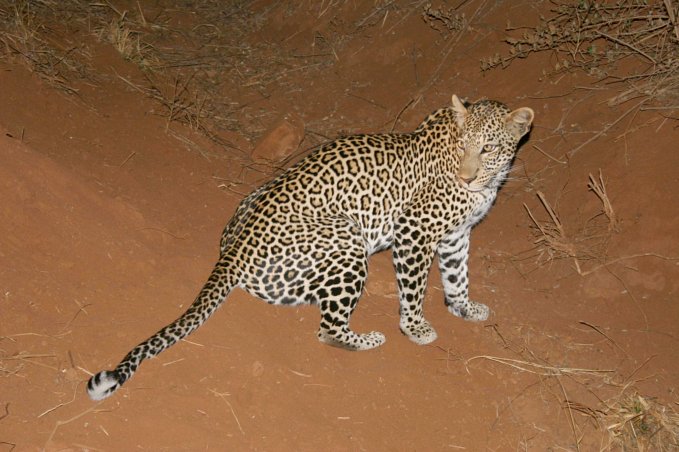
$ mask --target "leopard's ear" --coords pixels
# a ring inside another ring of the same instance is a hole
[[[530,108],[525,107],[514,110],[505,117],[506,126],[510,133],[519,139],[527,133],[531,125],[534,118],[534,111]]]
[[[466,117],[468,112],[464,105],[457,96],[458,95],[452,94],[452,102],[453,108],[456,113],[456,120],[458,127],[462,128]]]

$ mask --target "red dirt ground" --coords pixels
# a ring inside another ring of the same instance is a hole
[[[349,38],[333,49],[336,59],[325,67],[288,72],[264,94],[247,87],[224,87],[225,99],[264,112],[254,134],[229,133],[223,136],[249,153],[259,144],[257,155],[281,155],[275,137],[294,150],[305,133],[371,132],[412,130],[427,113],[448,103],[453,93],[472,99],[487,97],[536,110],[534,129],[492,211],[472,234],[471,295],[494,309],[490,320],[482,324],[465,323],[445,311],[437,268],[432,269],[425,309],[440,338],[430,346],[416,346],[399,333],[395,278],[388,252],[372,258],[368,286],[351,324],[357,331],[382,330],[389,340],[381,349],[354,354],[320,344],[315,337],[319,312],[313,307],[273,308],[238,290],[201,330],[141,368],[114,396],[98,404],[88,398],[84,386],[91,373],[112,368],[133,346],[179,315],[196,296],[216,259],[220,233],[241,198],[262,175],[242,172],[243,157],[180,125],[153,113],[159,108],[118,76],[143,84],[141,72],[106,44],[90,38],[91,66],[97,81],[72,81],[79,95],[67,95],[44,82],[12,58],[0,60],[0,450],[578,450],[598,450],[610,446],[606,426],[595,417],[625,394],[638,394],[669,407],[676,407],[678,386],[679,248],[677,121],[647,111],[625,118],[579,150],[571,151],[620,117],[631,104],[612,109],[604,104],[609,93],[573,89],[589,82],[585,75],[567,74],[557,79],[542,76],[550,57],[539,55],[481,74],[478,60],[501,50],[506,22],[520,23],[547,11],[548,5],[529,7],[532,2],[504,2],[486,7],[456,43],[424,22],[419,12],[379,15],[380,23]],[[580,261],[584,276],[577,274],[572,259],[553,259],[539,246],[525,204],[541,222],[548,219],[535,193],[541,191],[573,234],[586,224],[605,234],[601,203],[586,183],[601,170],[619,224],[606,246],[606,261]],[[286,51],[312,52],[320,32],[328,36],[366,16],[374,5],[346,2],[322,16],[316,5],[289,17],[282,6],[259,3],[249,6],[262,14],[264,24],[245,38],[253,44],[276,43]],[[192,26],[190,9],[167,8],[177,28]],[[189,138],[207,152],[198,152],[177,137]],[[136,2],[113,2],[121,9],[136,10]]]

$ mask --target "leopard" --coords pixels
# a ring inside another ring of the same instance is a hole
[[[415,344],[428,345],[438,338],[435,330],[424,316],[423,304],[428,275],[437,256],[443,287],[444,302],[449,312],[465,320],[482,323],[490,316],[489,306],[469,299],[468,262],[471,230],[487,214],[508,175],[523,137],[530,131],[535,112],[528,106],[512,110],[499,101],[483,99],[470,103],[453,94],[451,104],[428,115],[412,133],[351,134],[320,145],[294,165],[241,200],[221,237],[219,259],[197,297],[181,316],[132,349],[113,370],[103,370],[90,378],[86,387],[91,400],[106,399],[131,378],[143,361],[154,357],[203,325],[237,287],[273,305],[315,304],[321,312],[317,337],[322,343],[350,350],[370,350],[385,344],[386,336],[380,332],[356,333],[349,327],[350,318],[366,285],[369,256],[390,248],[397,281],[400,331]]]

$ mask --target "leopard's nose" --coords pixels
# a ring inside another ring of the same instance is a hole
[[[461,176],[460,175],[460,179],[466,183],[466,184],[470,184],[478,177],[475,175],[471,176],[467,176],[469,177]]]

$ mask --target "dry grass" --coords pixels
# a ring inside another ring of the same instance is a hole
[[[492,373],[491,365],[508,368],[512,371],[532,376],[536,379],[499,410],[494,426],[500,421],[499,417],[520,398],[541,397],[547,405],[556,401],[565,414],[561,421],[567,423],[572,433],[572,441],[567,450],[630,451],[641,452],[678,450],[679,444],[679,413],[672,406],[640,395],[632,378],[650,359],[639,366],[630,374],[624,375],[618,368],[586,368],[567,365],[570,345],[557,337],[550,337],[533,330],[527,332],[520,328],[513,332],[500,332],[498,325],[490,325],[489,329],[494,333],[505,351],[514,354],[517,358],[484,355],[474,356],[463,361],[468,373],[474,372],[480,367]],[[624,352],[610,337],[603,334],[611,344]],[[602,334],[599,328],[590,324],[584,324]],[[535,386],[535,393],[525,390]],[[554,366],[555,360],[563,364]],[[549,394],[555,398],[543,398]],[[555,450],[563,449],[558,445]]]
[[[41,0],[31,1],[25,0],[16,2],[0,1],[0,54],[15,58],[49,84],[70,94],[76,94],[77,90],[69,83],[69,77],[84,77],[86,73],[85,66],[78,58],[83,56],[83,49],[76,47],[61,48],[53,44],[48,37],[51,31],[45,24],[49,22],[45,19],[52,16],[59,3],[49,0]]]
[[[609,99],[609,105],[617,105],[632,99],[644,99],[647,107],[654,103],[655,108],[679,109],[679,26],[677,19],[679,4],[670,0],[647,2],[632,0],[620,0],[613,2],[596,0],[592,1],[567,2],[555,1],[551,17],[542,17],[537,25],[528,27],[522,35],[509,37],[505,40],[510,46],[509,55],[496,54],[481,61],[482,71],[497,67],[505,67],[517,58],[525,58],[535,52],[550,52],[553,56],[552,70],[545,70],[545,75],[554,75],[573,70],[581,70],[606,83],[614,83],[617,93]],[[510,33],[527,27],[507,28]]]
[[[284,51],[279,43],[249,44],[247,38],[261,26],[265,17],[249,12],[248,2],[200,2],[193,11],[199,24],[192,27],[172,28],[173,18],[182,14],[181,10],[148,5],[140,1],[132,11],[118,9],[110,3],[58,2],[54,0],[17,1],[0,0],[0,54],[15,57],[44,80],[70,94],[78,93],[73,80],[84,78],[90,58],[82,34],[88,30],[100,41],[111,45],[124,59],[137,65],[145,75],[145,81],[132,81],[145,94],[160,104],[156,112],[165,116],[169,124],[176,122],[184,123],[221,145],[230,146],[219,131],[236,131],[252,139],[260,135],[276,112],[266,112],[248,105],[239,105],[229,101],[229,92],[246,89],[265,98],[275,89],[288,89],[288,76],[321,69],[337,59],[333,49],[339,45],[342,38],[319,35],[315,43],[320,51],[309,56],[294,55]],[[74,27],[79,47],[62,48],[70,33],[69,27]],[[293,9],[290,14],[296,13],[300,6],[284,6]]]
[[[420,16],[432,27],[449,36],[445,54],[449,54],[461,31],[470,21],[455,8],[433,7],[425,2],[402,4],[389,0],[381,0],[351,8],[345,1],[276,3],[255,12],[248,1],[219,2],[208,1],[195,4],[188,19],[185,9],[133,1],[128,11],[109,2],[58,2],[54,0],[18,1],[0,0],[0,16],[5,24],[0,26],[0,39],[9,53],[20,55],[29,67],[51,83],[70,93],[77,93],[70,66],[87,65],[88,56],[66,54],[54,46],[62,37],[57,35],[55,27],[65,28],[77,23],[77,33],[89,32],[101,42],[110,44],[124,59],[137,65],[145,75],[145,80],[128,80],[160,105],[155,111],[167,119],[167,131],[174,122],[186,124],[220,145],[229,146],[227,137],[233,131],[254,142],[265,132],[278,113],[258,107],[258,100],[269,98],[273,92],[300,91],[300,79],[309,78],[338,62],[340,53],[352,40],[363,39],[367,33],[389,34],[409,17]],[[314,37],[308,48],[290,45],[299,32],[295,32],[278,42],[263,42],[250,38],[273,16],[304,21],[315,18]],[[304,148],[313,147],[315,135],[332,137],[340,127],[324,117],[305,138]],[[250,98],[246,103],[233,103],[231,93],[246,91]],[[421,90],[429,88],[445,65],[443,61]],[[190,26],[177,26],[188,21]]]
[[[442,8],[433,8],[431,4],[426,4],[422,13],[423,20],[432,28],[443,34],[445,34],[463,29],[468,23],[464,13],[458,12],[456,7]]]
[[[548,215],[548,219],[539,221],[526,204],[524,206],[532,222],[536,238],[535,243],[539,248],[538,262],[542,264],[553,260],[567,258],[572,259],[577,272],[582,275],[586,273],[581,264],[586,261],[605,262],[608,244],[611,234],[618,231],[618,221],[613,207],[608,195],[602,173],[599,170],[599,177],[595,178],[590,173],[588,186],[596,195],[602,203],[602,210],[587,221],[575,231],[568,231],[564,225],[559,215],[547,200],[542,192],[537,191],[537,197]],[[605,227],[601,223],[601,216],[606,218]]]
[[[154,66],[158,64],[158,60],[152,52],[152,46],[142,41],[141,37],[142,33],[138,31],[134,31],[126,18],[126,14],[124,12],[120,17],[114,18],[108,23],[99,28],[96,32],[100,40],[108,42],[120,53],[123,58],[136,64],[142,69],[149,70]]]
[[[276,3],[264,8],[253,9],[249,1],[218,2],[210,1],[196,3],[188,16],[186,9],[169,4],[129,3],[129,10],[110,2],[58,2],[54,0],[18,1],[0,0],[0,41],[6,53],[19,57],[28,67],[50,83],[71,94],[76,94],[80,76],[72,68],[89,66],[88,46],[93,46],[90,36],[113,48],[125,59],[141,69],[143,77],[121,77],[129,86],[152,99],[157,105],[152,111],[166,119],[166,132],[185,142],[190,149],[198,148],[202,155],[215,154],[199,147],[178,128],[171,127],[176,123],[185,124],[217,145],[235,152],[246,166],[249,162],[249,154],[233,141],[256,142],[279,114],[274,108],[262,109],[262,102],[276,93],[300,91],[305,82],[338,62],[340,53],[352,40],[360,40],[370,33],[389,33],[408,18],[420,14],[434,27],[447,34],[458,29],[465,18],[452,9],[435,9],[422,2],[401,5],[391,0],[381,0],[351,8],[347,2],[335,1],[318,4],[303,2]],[[298,30],[280,41],[265,42],[258,39],[257,31],[275,16],[301,21],[315,20],[313,39],[308,46],[289,43],[297,38]],[[310,121],[301,148],[309,149],[330,138],[340,129],[339,120],[331,114],[316,122]],[[74,39],[81,47],[61,52],[59,47],[65,39]],[[444,66],[443,61],[426,86],[430,86]],[[233,132],[246,140],[232,140]],[[238,93],[239,102],[234,102],[233,93]]]
[[[586,220],[575,219],[569,223],[581,223],[579,226],[566,227],[557,211],[548,201],[542,192],[537,191],[537,196],[547,215],[547,219],[539,220],[524,202],[524,207],[532,223],[533,232],[535,236],[534,244],[538,246],[538,253],[535,259],[538,267],[561,259],[571,259],[577,272],[581,276],[585,276],[597,271],[611,264],[623,262],[631,259],[646,258],[651,258],[669,261],[678,261],[679,257],[662,255],[655,253],[640,253],[624,256],[609,258],[608,253],[608,246],[612,235],[620,232],[620,222],[608,194],[602,172],[599,169],[598,178],[589,173],[588,187],[597,197],[601,203],[600,210]],[[587,269],[583,268],[585,262],[594,262]],[[525,256],[514,260],[523,260]]]
[[[618,230],[618,221],[612,205],[607,193],[605,184],[601,170],[599,170],[598,178],[596,178],[591,174],[589,174],[589,179],[588,188],[595,193],[602,203],[603,212],[608,220],[608,226],[607,228],[609,232],[616,231]]]
[[[599,412],[598,419],[605,427],[610,436],[609,449],[620,448],[625,451],[655,452],[673,451],[679,449],[679,414],[672,408],[642,396],[637,393],[623,395],[611,401],[607,401],[608,408]]]

